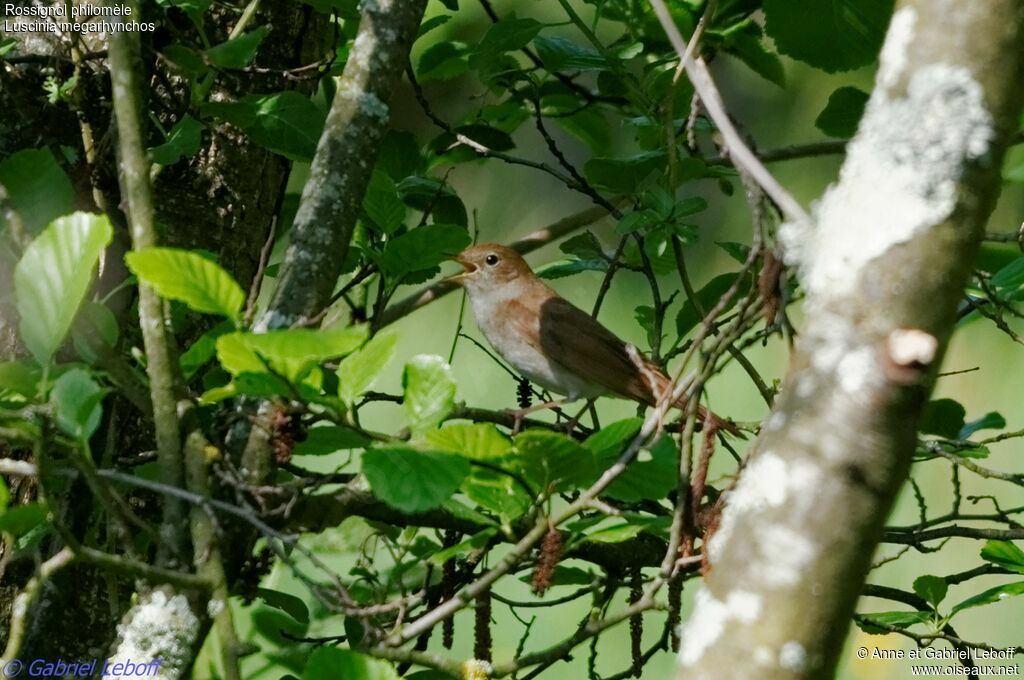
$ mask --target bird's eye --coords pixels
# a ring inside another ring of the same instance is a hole
[[[497,255],[492,253],[488,255],[485,259],[486,264],[490,266],[494,266],[498,263],[499,259]]]

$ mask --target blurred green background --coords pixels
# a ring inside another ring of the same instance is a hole
[[[828,75],[784,57],[787,85],[784,90],[760,78],[729,56],[720,56],[712,66],[732,116],[761,150],[826,139],[813,123],[835,89],[846,84],[871,90],[873,70]],[[452,166],[448,179],[464,201],[479,231],[479,241],[507,242],[590,205],[587,199],[562,187],[542,173],[492,160]],[[978,370],[939,379],[936,397],[952,397],[966,406],[968,419],[999,410],[1012,430],[1024,426],[1024,350],[983,318],[966,323],[956,332],[943,371]],[[695,286],[736,266],[713,241],[750,241],[750,214],[741,192],[725,197],[713,180],[695,184],[693,191],[706,197],[711,207],[697,217],[701,240],[686,251]],[[462,294],[455,294],[410,315],[397,324],[400,340],[397,355],[377,390],[398,393],[403,362],[415,354],[430,353],[448,357],[456,331]],[[453,363],[461,400],[476,406],[498,409],[515,408],[515,381],[469,341],[459,341]],[[912,551],[872,572],[868,582],[909,590],[913,579],[922,574],[946,575],[978,566],[980,542],[954,538],[936,553],[922,554]],[[242,637],[258,643],[263,652],[244,661],[247,678],[280,677],[270,659],[287,659],[297,648],[272,632],[288,623],[283,615],[258,604],[238,610]],[[964,638],[1000,646],[1024,643],[1024,597],[959,614],[956,627]],[[600,319],[623,338],[644,349],[645,333],[633,318],[634,307],[650,303],[649,287],[640,275],[626,271],[617,275]],[[775,163],[770,168],[803,205],[810,206],[837,177],[842,157],[830,156]],[[733,364],[709,389],[713,409],[738,421],[756,421],[766,416],[766,407],[744,373]],[[526,621],[536,617],[525,648],[545,646],[570,634],[589,608],[589,597],[565,606],[518,610]],[[456,81],[424,87],[438,115],[455,122],[478,106],[484,89],[470,76]],[[915,465],[913,474],[928,500],[931,516],[947,513],[952,496],[949,463],[938,460]],[[416,54],[438,40],[476,41],[490,23],[476,2],[465,2],[456,18],[417,44]],[[305,635],[322,636],[343,633],[340,617],[325,616],[303,586],[278,565],[265,582],[268,587],[291,592],[305,599],[315,620]],[[359,520],[353,520],[315,540],[319,550],[341,569],[351,567],[351,554],[368,532]],[[859,660],[847,653],[838,676],[843,680],[909,678],[909,661]],[[994,232],[1015,232],[1024,217],[1024,184],[1006,184],[988,230]],[[598,672],[608,675],[628,668],[629,626],[621,625],[600,638]],[[424,138],[435,136],[408,87],[402,88],[392,105],[394,126]],[[524,628],[501,603],[494,602],[494,658],[504,660],[514,654]],[[1022,505],[1021,488],[962,472],[963,496],[994,494],[1005,508]],[[552,282],[560,293],[586,310],[592,306],[602,275],[586,273]],[[788,353],[777,341],[750,351],[750,358],[768,380],[782,377]],[[556,3],[495,2],[499,14],[519,13],[555,23],[563,20]],[[1024,439],[996,443],[986,464],[996,469],[1020,471]],[[852,625],[847,648],[909,649],[914,643],[896,635],[868,636]],[[553,665],[541,678],[585,678],[588,646],[578,647],[571,662]],[[519,155],[551,161],[533,126],[524,125],[515,136]],[[472,612],[464,611],[456,617],[454,657],[472,656]],[[910,524],[918,521],[918,508],[908,487],[903,491],[890,524]],[[958,601],[1008,579],[993,575],[951,588],[949,600]],[[632,403],[604,399],[598,406],[603,424],[635,413]],[[661,652],[644,670],[643,678],[671,677],[675,670],[672,655]],[[736,466],[721,452],[712,467],[711,484],[723,488]],[[554,130],[569,158],[582,164],[590,152],[575,138]],[[400,406],[383,404],[364,423],[371,427],[401,420]],[[516,600],[531,600],[528,583],[505,581],[497,591]],[[665,614],[654,611],[646,615],[645,646],[658,639]],[[986,246],[986,261],[1008,260],[1019,253],[1015,245]],[[862,613],[904,609],[895,603],[864,598],[858,608]],[[531,264],[540,265],[559,256],[556,243],[528,256]],[[614,242],[614,221],[605,220],[592,227],[608,247]],[[684,622],[699,582],[693,579],[684,588]],[[624,154],[629,150],[629,131],[612,127]],[[295,168],[291,190],[300,191],[306,168]],[[671,292],[678,287],[675,275],[662,277],[663,290]],[[901,546],[881,545],[876,558],[894,555]],[[1017,147],[1008,163],[1024,165],[1024,147]],[[572,591],[573,586],[553,588],[546,597],[554,598]],[[204,674],[212,656],[205,653],[196,670]],[[469,313],[465,331],[480,338]],[[434,634],[430,649],[440,650],[440,635]],[[591,8],[580,1],[580,11],[587,17]],[[405,286],[396,300],[415,290]],[[982,500],[979,512],[992,509]]]

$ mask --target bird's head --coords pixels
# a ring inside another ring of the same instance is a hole
[[[532,276],[532,270],[519,253],[508,247],[496,244],[482,244],[467,248],[454,258],[458,262],[462,265],[465,271],[447,279],[464,287],[471,293],[484,293],[502,288],[524,276]]]

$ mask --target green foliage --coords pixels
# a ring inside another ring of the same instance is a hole
[[[95,381],[87,371],[80,369],[74,369],[63,374],[55,383],[49,399],[55,412],[57,426],[67,434],[81,441],[87,441],[99,426],[102,413],[102,402],[105,392]]]
[[[926,601],[935,609],[944,600],[948,591],[948,584],[944,578],[928,575],[917,577],[913,584],[913,589],[915,593]]]
[[[453,495],[470,472],[470,464],[466,458],[456,455],[432,451],[422,451],[414,448],[394,446],[368,449],[362,456],[362,471],[375,495],[390,506],[407,513],[421,512],[439,506]]]
[[[34,235],[59,217],[72,213],[75,208],[75,194],[70,180],[49,149],[25,149],[12,154],[0,161],[0,182],[7,190],[12,205],[27,230]],[[0,227],[4,218],[0,215]]]
[[[77,311],[89,291],[100,255],[112,238],[112,230],[106,218],[86,213],[77,213],[54,221],[29,245],[16,267],[14,277],[15,289],[22,341],[39,364],[48,364],[68,333]]]
[[[292,160],[311,161],[323,130],[326,114],[307,97],[290,90],[273,94],[259,95],[247,95],[234,102],[211,102],[202,107],[203,114],[213,116],[230,123],[242,130],[251,141]]]
[[[869,97],[868,93],[853,87],[841,87],[832,93],[825,108],[818,117],[815,122],[816,127],[830,136],[841,138],[849,138],[853,136],[866,107]]]
[[[334,680],[341,678],[356,680],[398,680],[398,675],[390,664],[350,650],[330,647],[321,647],[311,654],[302,675],[302,680]]]
[[[260,44],[269,32],[267,28],[263,26],[205,50],[203,54],[207,62],[216,67],[230,69],[236,69],[243,68],[253,61]]]
[[[304,440],[297,445],[294,451],[298,455],[321,456],[347,450],[363,448],[369,444],[369,439],[355,430],[345,427],[335,426],[313,427],[307,432]]]
[[[894,5],[894,0],[763,0],[767,32],[782,53],[828,72],[847,71],[868,65],[875,60],[881,47]]]
[[[487,423],[476,423],[472,424],[457,424],[427,432],[425,439],[430,446],[438,450],[459,454],[473,460],[489,460],[503,458],[512,451],[512,443],[493,426]]]
[[[381,371],[394,354],[396,344],[398,337],[396,333],[386,332],[374,336],[362,348],[348,356],[342,361],[338,369],[339,397],[347,404],[351,405],[373,387],[374,382]]]
[[[876,635],[882,635],[890,633],[893,629],[902,630],[917,624],[928,622],[932,617],[931,612],[921,611],[903,612],[896,611],[858,615],[855,623],[866,633]]]
[[[536,430],[530,430],[515,436],[516,462],[528,480],[534,484],[537,490],[555,489],[564,490],[581,486],[591,479],[595,473],[595,459],[592,452],[567,436],[552,432]]]
[[[200,313],[218,314],[236,322],[245,302],[245,295],[241,288],[228,272],[209,259],[193,252],[178,249],[155,247],[129,253],[125,257],[126,265],[143,283],[151,287],[162,297],[183,302],[191,309]]]
[[[1024,552],[1012,542],[1006,541],[989,540],[984,546],[981,551],[981,557],[987,561],[1009,570],[1019,573],[1024,574]]]
[[[462,226],[447,224],[432,224],[419,227],[399,236],[388,242],[380,259],[381,268],[393,281],[408,280],[416,278],[428,278],[436,273],[438,264],[456,255],[470,243],[469,233]]]
[[[202,124],[191,116],[186,114],[168,133],[166,140],[163,144],[150,148],[150,154],[153,162],[162,165],[171,165],[184,158],[190,157],[197,153],[200,147],[202,128]]]

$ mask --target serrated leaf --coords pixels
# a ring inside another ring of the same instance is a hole
[[[994,603],[1015,596],[1024,594],[1024,582],[1017,582],[1006,584],[989,589],[963,601],[953,607],[950,614],[953,615],[963,610]]]
[[[516,436],[514,440],[516,454],[514,459],[517,466],[523,471],[524,475],[536,485],[536,491],[542,491],[552,487],[558,490],[564,490],[577,487],[591,480],[595,472],[595,460],[592,452],[567,436],[553,432],[538,430],[529,430]]]
[[[63,374],[55,383],[50,396],[50,401],[54,408],[58,427],[67,434],[79,440],[88,440],[99,426],[102,413],[102,399],[106,391],[100,387],[85,369],[73,369]]]
[[[209,48],[204,51],[204,55],[208,63],[221,68],[238,69],[246,67],[255,57],[260,45],[269,32],[266,27],[261,26],[253,30]]]
[[[468,46],[464,43],[456,41],[444,41],[427,48],[420,56],[417,69],[417,76],[423,82],[434,80],[442,81],[454,79],[468,71]]]
[[[786,82],[784,67],[778,56],[764,45],[759,35],[755,35],[747,32],[743,32],[736,35],[730,46],[729,51],[734,54],[752,70],[767,80],[780,87],[785,87]]]
[[[988,540],[985,544],[980,553],[981,557],[989,562],[1018,573],[1024,574],[1024,552],[1013,543],[1009,541]]]
[[[372,176],[363,199],[363,208],[367,215],[383,233],[390,234],[402,226],[406,215],[406,208],[398,192],[395,184],[387,174],[380,170],[375,170]]]
[[[473,460],[490,460],[500,458],[508,454],[512,449],[512,443],[492,425],[488,423],[474,423],[472,424],[457,424],[427,432],[425,440],[432,448],[441,451],[459,454]]]
[[[172,248],[152,247],[126,254],[125,261],[128,267],[142,282],[155,290],[161,297],[182,302],[195,312],[221,315],[236,322],[245,302],[245,295],[240,286],[227,271],[208,258],[191,251]]]
[[[504,523],[509,523],[520,516],[530,508],[533,499],[517,481],[509,475],[487,469],[473,468],[471,474],[463,483],[462,490],[466,496],[479,505],[498,514]]]
[[[258,334],[254,333],[238,332],[222,335],[216,342],[218,358],[225,370],[233,375],[268,373],[267,365],[274,372],[291,381],[301,380],[314,365],[348,355],[362,345],[369,330],[365,324],[338,329],[287,329]]]
[[[338,396],[347,404],[352,404],[371,389],[380,372],[393,356],[398,337],[395,333],[385,332],[374,336],[362,348],[348,356],[342,361],[337,372],[339,389]]]
[[[407,513],[421,512],[438,506],[451,497],[470,473],[469,460],[456,455],[430,451],[421,451],[407,447],[370,448],[362,455],[362,471],[375,495],[390,506]]]
[[[454,407],[456,384],[449,365],[440,356],[428,355],[419,355],[414,357],[406,364],[403,376],[404,405],[407,423],[413,433],[421,433],[434,428],[444,420]]]
[[[895,0],[764,0],[765,30],[773,39],[780,52],[828,72],[845,71],[868,65],[876,59],[883,42]]]
[[[347,680],[399,680],[399,676],[389,663],[350,650],[333,647],[319,647],[310,655],[302,674],[302,680],[337,680],[343,678]]]
[[[461,226],[449,224],[432,224],[418,227],[389,241],[381,258],[381,266],[390,277],[395,279],[412,272],[432,269],[461,252],[471,241],[468,232]]]
[[[257,595],[263,602],[272,607],[283,611],[298,622],[304,624],[309,624],[309,613],[306,604],[299,598],[291,594],[271,589],[261,587],[256,590]]]
[[[563,258],[540,266],[535,269],[537,276],[548,280],[568,277],[586,271],[606,272],[610,264],[604,259],[589,259],[585,260],[572,258]]]
[[[0,182],[6,189],[12,206],[28,232],[33,235],[39,234],[41,230],[57,218],[75,211],[75,192],[70,180],[49,149],[39,149],[25,149],[12,154],[0,161]],[[0,227],[5,222],[0,216]]]
[[[936,608],[946,596],[948,589],[948,585],[945,579],[931,575],[924,575],[917,578],[913,583],[913,589],[915,593]]]
[[[186,114],[170,131],[165,142],[158,146],[149,149],[153,162],[162,165],[171,165],[184,158],[190,157],[198,152],[201,142],[202,124],[191,116]]]
[[[298,92],[290,90],[266,95],[248,95],[235,102],[211,102],[202,107],[204,114],[213,115],[238,127],[255,143],[292,160],[309,162],[315,153],[317,144],[323,131],[326,114],[307,97]]]
[[[566,240],[559,245],[559,249],[564,253],[568,255],[572,255],[582,260],[603,258],[604,254],[603,248],[595,235],[589,229],[583,232]]]
[[[739,274],[723,274],[715,277],[696,292],[697,301],[705,313],[710,312],[735,283]],[[676,317],[676,331],[680,337],[685,336],[703,321],[703,317],[696,304],[690,299],[685,300]],[[730,308],[739,300],[743,298],[749,288],[749,281],[745,279],[731,300],[725,311]]]
[[[112,229],[106,217],[82,212],[54,220],[26,249],[15,269],[14,280],[21,336],[26,348],[41,365],[47,364],[68,333],[77,311],[90,288],[100,255],[112,238]]]
[[[823,132],[833,137],[847,139],[853,136],[862,117],[869,98],[869,94],[855,87],[841,87],[834,91],[830,96],[827,104],[815,121],[815,126]]]
[[[542,23],[530,18],[516,18],[514,19],[505,19],[492,25],[476,46],[474,51],[475,55],[493,55],[520,49],[529,44],[537,35],[543,27]]]

